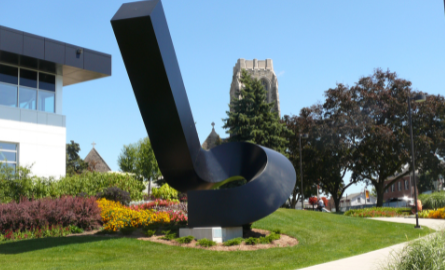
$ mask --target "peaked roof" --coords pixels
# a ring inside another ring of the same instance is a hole
[[[220,140],[221,140],[219,135],[216,132],[214,128],[214,123],[212,123],[212,130],[211,132],[206,139],[202,145],[202,148],[206,150],[208,150],[216,146],[217,141]]]
[[[93,147],[86,157],[85,157],[84,161],[94,168],[94,171],[101,172],[106,172],[111,171],[110,167],[107,164],[94,147]]]

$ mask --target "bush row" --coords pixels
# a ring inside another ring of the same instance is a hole
[[[4,172],[0,165],[0,202],[8,202],[14,200],[18,202],[24,197],[31,199],[37,199],[49,197],[54,198],[58,198],[65,195],[75,196],[82,192],[88,196],[94,196],[98,193],[109,187],[117,187],[130,193],[131,200],[138,200],[142,199],[142,191],[145,187],[143,183],[136,179],[131,175],[126,174],[87,172],[82,174],[64,177],[59,180],[49,179],[34,176],[30,176],[29,170],[25,168],[20,168],[16,174],[9,174]]]
[[[44,228],[50,226],[58,226],[67,227],[73,225],[83,229],[89,230],[100,226],[101,217],[99,208],[95,198],[79,198],[66,196],[58,199],[52,199],[48,198],[31,201],[25,199],[19,203],[13,202],[0,205],[0,233],[4,234],[7,231],[32,231],[37,228]]]
[[[369,208],[350,210],[349,210],[343,214],[347,216],[358,217],[392,217],[409,215],[411,209],[407,208],[400,208],[382,207],[376,208],[378,207],[372,207],[374,208]]]
[[[437,192],[429,194],[420,194],[418,197],[421,202],[424,209],[432,209],[441,208],[445,207],[445,192],[441,191],[443,192]]]

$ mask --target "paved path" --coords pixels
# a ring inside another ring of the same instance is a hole
[[[305,268],[299,270],[358,270],[356,269],[365,270],[378,270],[380,265],[385,265],[389,258],[389,254],[393,251],[398,251],[402,249],[407,243],[402,243],[396,245],[355,256],[346,258]],[[425,226],[436,230],[445,229],[445,220],[425,219],[419,219],[420,226]],[[416,221],[415,218],[374,218],[372,219],[383,221],[412,224],[415,225]]]

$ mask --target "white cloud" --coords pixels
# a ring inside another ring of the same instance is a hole
[[[284,75],[285,71],[282,71],[275,74],[277,75],[275,76],[279,77]]]

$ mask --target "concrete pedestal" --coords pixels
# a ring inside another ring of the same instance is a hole
[[[190,236],[188,235],[194,236],[198,240],[205,238],[214,241],[218,243],[225,242],[225,241],[243,236],[243,231],[241,226],[239,227],[207,227],[185,228],[180,228],[179,233],[179,237]]]

